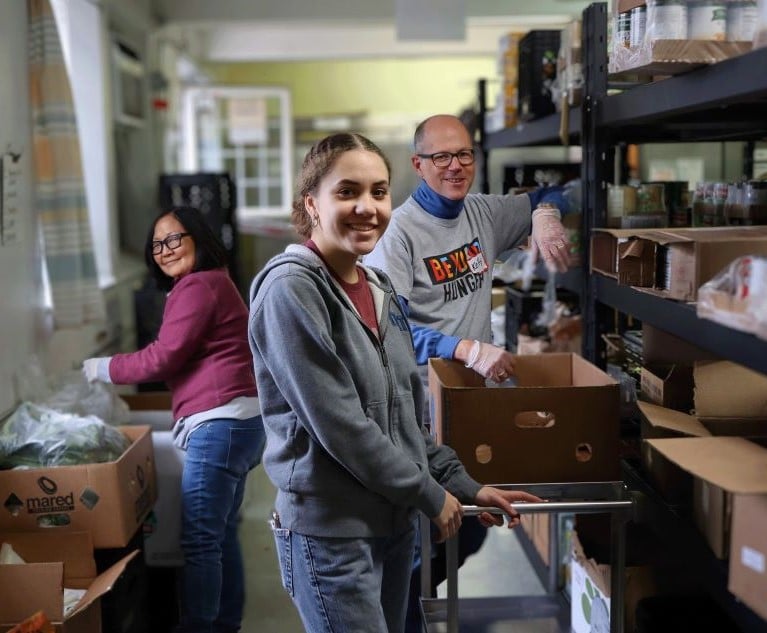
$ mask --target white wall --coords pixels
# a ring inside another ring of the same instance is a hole
[[[40,277],[39,254],[36,230],[31,205],[32,162],[31,129],[28,94],[27,63],[27,11],[25,2],[0,2],[0,139],[0,154],[9,151],[22,153],[18,163],[20,176],[15,188],[18,196],[16,205],[19,209],[17,238],[14,242],[0,245],[0,413],[7,412],[15,403],[14,381],[16,373],[35,350],[42,305],[42,285]],[[4,209],[7,222],[8,205]]]

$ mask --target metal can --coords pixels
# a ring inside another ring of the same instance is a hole
[[[630,12],[619,13],[617,22],[616,43],[618,46],[622,46],[628,48],[631,46],[631,17]]]
[[[705,0],[689,2],[688,9],[688,39],[723,41],[727,38],[727,6],[723,1]]]
[[[631,47],[636,47],[641,45],[644,39],[646,27],[646,19],[647,15],[646,6],[640,6],[632,9],[630,13],[631,18],[630,23],[630,43]]]
[[[755,35],[758,22],[758,9],[756,0],[735,0],[727,4],[727,41],[752,41]]]
[[[687,6],[684,0],[648,0],[647,5],[646,34],[651,40],[666,39],[687,39],[688,24],[687,19]]]

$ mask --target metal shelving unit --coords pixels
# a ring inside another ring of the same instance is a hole
[[[613,154],[617,143],[746,140],[767,137],[767,52],[766,48],[657,82],[634,87],[616,95],[607,95],[607,4],[603,2],[591,4],[583,11],[582,37],[584,93],[582,106],[570,116],[570,139],[579,141],[582,147],[583,267],[568,274],[563,286],[580,292],[584,329],[583,355],[595,364],[604,364],[602,333],[613,325],[615,311],[625,313],[725,358],[767,375],[767,341],[697,317],[694,305],[669,300],[645,291],[617,284],[613,279],[588,273],[590,233],[593,228],[605,226],[607,182],[612,182]],[[639,495],[636,519],[664,538],[674,542],[696,568],[707,592],[744,632],[767,631],[767,623],[737,600],[727,591],[727,569],[723,562],[715,559],[690,521],[667,505],[633,466],[624,463],[624,479],[630,490]],[[559,117],[553,115],[522,126],[483,137],[483,149],[559,144]]]

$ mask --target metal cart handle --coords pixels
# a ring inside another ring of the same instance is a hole
[[[601,501],[565,501],[543,502],[513,502],[512,505],[519,514],[548,513],[570,512],[575,513],[602,513],[621,510],[630,510],[634,504],[631,500],[605,500]],[[502,510],[496,507],[486,507],[471,505],[463,505],[464,516],[475,516],[484,512],[492,514],[505,514]]]

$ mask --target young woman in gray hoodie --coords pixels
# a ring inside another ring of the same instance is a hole
[[[398,633],[403,630],[416,531],[416,511],[424,512],[437,526],[441,540],[455,535],[461,523],[463,502],[501,508],[508,517],[509,528],[520,522],[511,502],[540,500],[527,493],[482,486],[469,476],[450,447],[436,445],[421,423],[423,393],[407,320],[385,273],[360,265],[359,258],[372,250],[391,218],[390,166],[381,149],[360,134],[340,133],[317,142],[304,159],[293,210],[293,223],[306,241],[271,259],[254,281],[250,293],[249,335],[267,441],[262,465],[278,490],[273,525],[284,588],[289,592],[308,632]],[[479,518],[487,526],[503,524],[502,518],[486,513]]]

